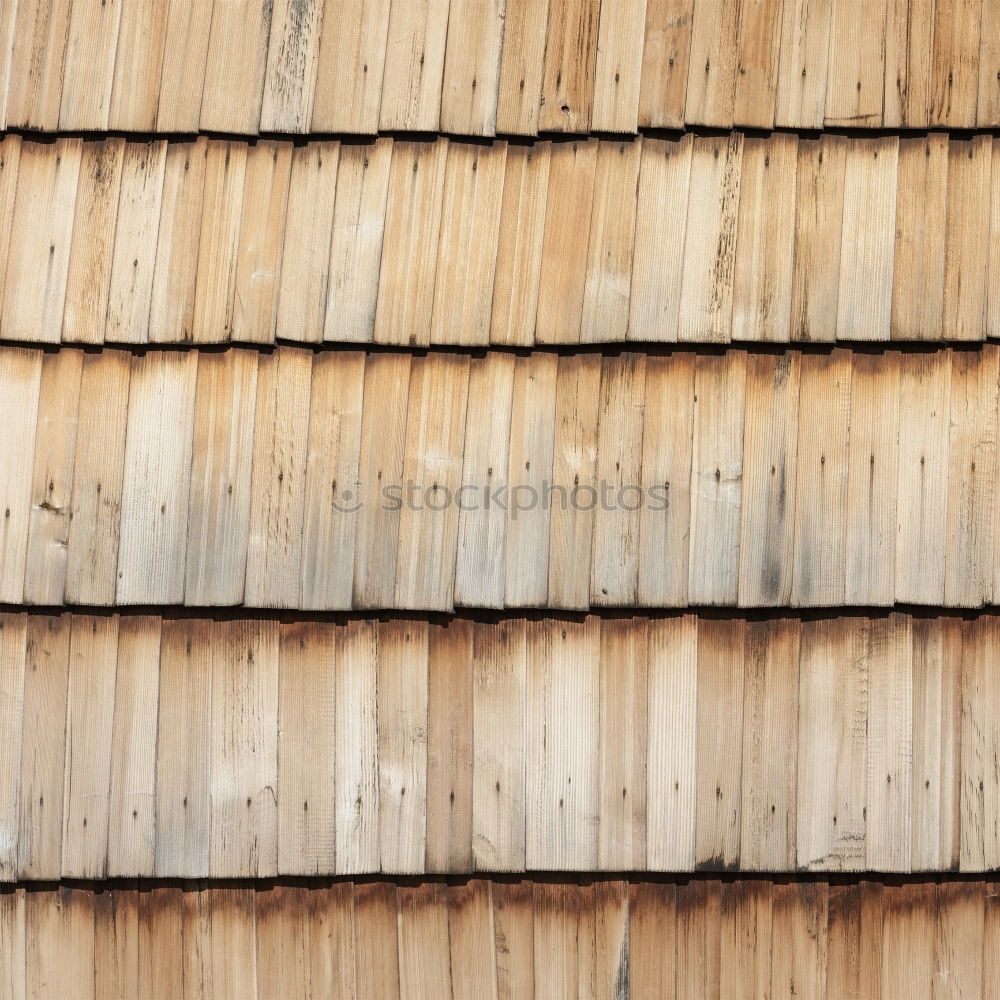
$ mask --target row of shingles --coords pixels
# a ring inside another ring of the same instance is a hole
[[[1000,745],[999,701],[990,673],[999,631],[997,620],[885,618],[714,620],[690,616],[569,620],[292,622],[8,613],[2,617],[3,721],[2,873],[5,880],[158,876],[166,878],[551,871],[993,871],[1000,867],[1000,840],[992,820],[1000,794],[994,759]]]
[[[950,141],[943,135],[900,139],[798,138],[788,135],[744,139],[734,136],[484,146],[447,140],[366,144],[261,142],[127,143],[123,140],[27,142],[11,135],[0,148],[0,253],[4,277],[0,332],[4,339],[46,343],[327,342],[520,346],[612,342],[977,341],[1000,335],[1000,163],[1000,143],[987,136]]]
[[[717,0],[632,0],[615,4],[591,0],[421,0],[368,0],[347,4],[326,0],[175,0],[151,5],[138,0],[119,0],[96,9],[81,0],[25,0],[7,10],[0,32],[5,51],[3,106],[7,126],[41,129],[88,130],[373,133],[380,129],[480,135],[604,131],[633,133],[640,126],[679,127],[686,123],[726,127],[995,127],[1000,121],[1000,51],[997,16],[990,0],[938,0],[916,4],[886,0],[767,0],[743,5]]]

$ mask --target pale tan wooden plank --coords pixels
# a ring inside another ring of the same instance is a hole
[[[415,346],[429,344],[436,265],[448,147],[448,140],[442,138],[429,142],[394,142],[390,170],[377,305],[373,336],[374,342]]]
[[[536,135],[538,131],[550,0],[506,0],[503,42],[501,55],[496,128],[501,134]]]
[[[408,423],[403,451],[403,475],[399,488],[383,494],[389,511],[398,510],[399,535],[395,579],[394,606],[405,609],[451,611],[453,607],[459,521],[455,495],[461,484],[469,373],[468,357],[438,353],[413,360],[410,371]],[[394,484],[382,482],[383,491]]]
[[[986,3],[982,5],[981,38],[979,57],[979,76],[976,125],[981,128],[994,127],[1000,122],[1000,11],[993,5]]]
[[[194,321],[197,272],[202,230],[202,213],[209,142],[203,136],[192,142],[169,143],[167,150],[164,171],[156,254],[150,298],[148,334],[150,343],[190,342],[195,339]]]
[[[644,502],[639,515],[639,540],[637,601],[640,606],[681,607],[687,604],[689,570],[688,566],[691,493],[691,455],[693,424],[695,359],[689,352],[665,357],[648,356],[645,363],[646,377],[641,472]]]
[[[248,149],[239,240],[237,252],[231,338],[238,342],[269,343],[274,342],[280,272],[286,227],[286,211],[289,198],[292,146],[284,142],[260,142]]]
[[[526,868],[530,870],[592,870],[597,866],[600,763],[597,735],[600,722],[600,620],[590,617],[579,622],[554,620],[528,624],[527,665],[527,699],[526,784],[528,800],[526,811]]]
[[[846,127],[851,128],[880,127],[883,122],[883,101],[885,56],[884,41],[888,0],[838,0],[833,7],[830,35],[829,63],[824,124],[828,127]]]
[[[199,892],[196,886],[190,887],[180,894],[181,930],[187,946],[182,953],[182,961],[179,971],[184,981],[185,997],[192,996],[200,999],[210,994],[213,988],[211,964],[211,911],[210,907],[211,895],[209,891]]]
[[[206,620],[164,620],[161,639],[155,785],[155,874],[159,877],[206,877],[209,872],[210,848],[210,787],[213,648],[216,626]]]
[[[721,949],[721,886],[720,882],[697,880],[678,887],[676,902],[676,943],[677,947],[676,986],[678,997],[693,996],[712,998],[719,996],[719,985]]]
[[[647,0],[639,100],[638,125],[642,127],[681,128],[684,124],[685,101],[688,82],[694,0]]]
[[[829,354],[803,354],[800,360],[798,435],[795,447],[797,469],[794,505],[794,560],[790,603],[796,607],[834,607],[844,603],[846,580],[848,468],[851,404],[851,356],[844,350],[836,349]]]
[[[691,124],[726,127],[734,125],[734,108],[738,55],[740,4],[727,3],[723,0],[695,0],[691,32],[691,45],[684,121]]]
[[[302,622],[281,625],[280,634],[277,717],[277,872],[282,875],[324,875],[335,871],[335,777],[335,689],[339,664],[334,659],[337,628],[327,622]]]
[[[260,119],[272,13],[272,0],[213,0],[213,6],[199,122],[200,130],[249,134],[257,134]]]
[[[787,342],[790,337],[798,143],[796,136],[776,134],[766,139],[750,138],[745,141],[741,180],[734,281],[732,340]]]
[[[584,288],[580,340],[584,343],[625,341],[630,311],[629,303],[632,275],[641,146],[637,139],[619,142],[600,142],[594,181],[594,203],[592,211]]]
[[[900,371],[897,527],[895,571],[895,602],[940,605],[944,599],[945,563],[947,548],[947,519],[951,369],[951,352],[928,355],[906,355],[902,357]],[[884,438],[890,429],[883,425],[878,432]]]
[[[312,130],[318,132],[343,132],[373,134],[378,131],[383,75],[391,0],[325,0],[324,29],[320,39],[312,117]]]
[[[507,143],[499,142],[483,147],[467,143],[453,143],[449,146],[443,192],[442,213],[430,334],[430,341],[435,344],[485,345],[489,343],[493,291],[503,195]]]
[[[797,454],[800,369],[800,355],[791,352],[783,355],[757,354],[748,356],[745,396],[742,491],[740,512],[739,573],[738,599],[741,607],[787,606],[791,596],[794,574],[795,485],[797,481]]]
[[[948,179],[949,141],[945,134],[934,133],[922,138],[902,137],[899,148],[894,265],[892,282],[891,337],[895,340],[938,340],[948,331],[942,326],[946,251],[946,212]]]
[[[507,534],[505,583],[505,604],[509,607],[542,607],[547,600],[550,515],[542,501],[543,481],[551,480],[553,464],[557,363],[555,355],[538,353],[515,359],[507,485]]]
[[[363,396],[364,402],[359,464],[358,503],[362,504],[357,528],[354,566],[353,605],[359,608],[385,608],[391,606],[395,590],[399,527],[398,512],[386,511],[380,492],[382,486],[401,484],[407,428],[411,361],[407,354],[382,353],[370,355],[366,360]]]
[[[52,617],[30,616],[27,623],[19,797],[16,843],[18,877],[24,879],[58,879],[61,873],[67,702],[69,665],[70,615]]]
[[[594,511],[594,534],[590,589],[591,603],[595,606],[630,606],[636,603],[640,544],[640,512],[647,500],[642,490],[643,413],[646,386],[645,357],[637,354],[624,354],[618,357],[606,357],[602,363],[597,444],[596,480],[600,499]]]
[[[257,995],[256,961],[255,890],[248,883],[234,886],[212,886],[207,888],[210,931],[205,940],[205,960],[209,982],[207,993],[216,995],[253,997]]]
[[[829,886],[829,899],[827,945],[827,996],[858,996],[859,976],[861,970],[859,966],[862,911],[862,899],[868,902],[871,897],[870,883],[834,885]],[[876,966],[874,986],[878,997],[878,970]],[[875,935],[881,941],[881,924]]]
[[[390,882],[359,883],[355,888],[355,927],[357,996],[377,996],[393,1000],[400,997],[399,984],[399,962],[397,886]]]
[[[277,835],[278,813],[276,797],[278,765],[279,633],[277,621],[218,623],[212,653],[210,744],[210,874],[214,877],[267,877],[277,873]]]
[[[728,342],[731,338],[732,311],[739,195],[743,140],[741,133],[734,133],[727,137],[696,137],[693,143],[679,315],[678,340],[692,342]]]
[[[581,887],[574,883],[534,883],[534,984],[536,996],[579,996],[579,928],[581,921]],[[584,983],[584,996],[589,990],[589,984]]]
[[[775,125],[782,127],[819,129],[823,126],[825,109],[831,23],[835,0],[784,0],[782,12],[775,111]]]
[[[253,470],[250,489],[249,526],[244,603],[252,607],[298,607],[301,584],[302,534],[312,354],[298,348],[280,348],[274,353],[259,360],[253,444]]]
[[[69,669],[65,732],[66,750],[62,842],[61,875],[71,878],[104,878],[107,872],[109,798],[112,746],[112,731],[118,645],[118,617],[75,616],[72,620],[69,644]]]
[[[621,879],[596,882],[590,887],[581,886],[580,956],[581,962],[581,982],[587,978],[592,996],[611,996],[623,989],[628,976],[629,926],[629,884]],[[586,936],[584,932],[585,915],[583,905],[588,893],[593,900],[593,917],[587,919]]]
[[[181,603],[183,599],[185,553],[191,477],[197,358],[194,354],[160,353],[134,357],[130,383],[127,435],[125,445],[116,599],[119,604]]]
[[[0,319],[5,338],[13,340],[59,343],[66,293],[75,203],[82,152],[82,140],[65,137],[52,143],[24,142],[21,147],[17,189],[8,245],[18,249],[7,256],[2,313]]]
[[[84,3],[74,4],[70,13],[62,74],[62,87],[57,126],[64,130],[106,131],[108,127],[115,59],[122,5],[116,0],[98,5]]]
[[[309,132],[312,116],[320,42],[324,18],[325,0],[280,0],[272,8],[260,123],[261,132]]]
[[[998,365],[1000,357],[995,346],[989,344],[980,351],[951,353],[951,362],[947,518],[946,522],[944,600],[945,605],[980,607],[993,600],[995,587],[994,572],[996,553],[995,531],[996,509],[995,491]]]
[[[596,471],[598,456],[598,417],[600,409],[608,403],[601,398],[601,358],[597,355],[575,355],[558,358],[552,467],[552,499],[549,524],[549,570],[547,607],[586,611],[590,606],[594,519],[598,499]]]
[[[882,1000],[904,1000],[915,997],[930,998],[934,992],[934,944],[936,888],[933,884],[920,883],[899,887],[894,893],[882,892],[882,920],[881,935],[870,942],[865,940],[866,930],[862,930],[862,947],[871,947],[878,959],[881,944],[880,979]]]
[[[258,358],[255,352],[233,350],[220,354],[200,355],[196,385],[190,497],[187,519],[184,600],[190,606],[220,606],[241,604],[244,595],[251,501],[251,466],[254,444],[253,434],[258,375]]]
[[[869,685],[867,621],[854,618],[803,621],[801,633],[798,734],[797,805],[795,826],[797,866],[801,869],[824,870],[861,870],[866,864],[866,816],[868,689]]]
[[[389,138],[378,138],[373,144],[341,144],[330,254],[330,272],[323,339],[329,341],[367,342],[372,340],[377,305],[391,159],[393,143]]]
[[[772,883],[761,880],[741,880],[722,885],[721,897],[720,995],[745,1000],[768,995],[770,983],[770,956],[776,949],[772,937]]]
[[[740,817],[740,870],[772,872],[794,870],[796,866],[796,787],[800,628],[797,619],[779,618],[774,620],[747,623],[745,631],[743,733]]]
[[[156,127],[157,114],[161,91],[161,75],[164,59],[170,5],[166,2],[151,4],[136,0],[118,0],[122,4],[114,73],[114,88],[111,96],[110,123],[113,128],[143,132],[153,131]]]
[[[465,874],[473,868],[472,832],[473,814],[473,623],[456,619],[442,625],[431,624],[428,631],[427,754],[427,800],[425,872]]]
[[[0,453],[0,503],[4,509],[3,525],[0,531],[0,601],[18,604],[23,602],[29,527],[32,517],[33,480],[31,463],[27,460],[35,451],[43,356],[38,351],[8,347],[0,352],[0,423],[3,427],[6,445]]]
[[[742,621],[720,621],[703,619],[698,622],[697,669],[695,831],[694,858],[696,869],[723,870],[737,867],[740,859],[743,708],[745,673],[743,659],[744,625]]]
[[[827,994],[828,887],[825,883],[773,884],[772,898],[771,997],[801,997],[805,1000],[822,1000]]]
[[[447,887],[438,881],[411,886],[398,887],[399,981],[399,997],[411,997],[415,1000],[433,1000],[452,996],[448,930]]]
[[[892,605],[897,591],[896,582],[897,506],[900,452],[900,357],[895,351],[880,355],[855,354],[852,359],[851,388],[850,439],[848,455],[847,540],[845,604]]]
[[[729,605],[737,603],[739,582],[739,561],[743,466],[744,402],[746,383],[746,356],[740,351],[718,356],[699,356],[695,362],[694,385],[694,427],[691,467],[691,514],[689,536],[689,600],[692,604]]]
[[[6,0],[0,7],[0,46],[2,50],[0,57],[0,121],[5,129],[7,125],[6,121],[8,100],[11,85],[10,76],[14,35],[16,23],[18,0]],[[22,962],[21,977],[21,987],[23,991],[23,964]]]
[[[640,93],[643,65],[643,48],[647,14],[647,0],[629,0],[623,4],[601,5],[596,57],[593,113],[591,126],[594,130],[616,133],[633,133],[637,131]]]
[[[645,869],[647,865],[647,779],[648,671],[649,641],[647,624],[644,619],[606,619],[601,625],[600,650],[599,798],[597,866],[599,870],[625,872]]]
[[[427,780],[428,628],[426,623],[415,621],[391,621],[378,624],[378,663],[377,668],[379,823],[380,867],[385,873],[420,873],[424,871],[426,842]]]
[[[646,724],[649,743],[646,766],[646,864],[636,866],[651,871],[692,871],[695,863],[696,771],[698,664],[698,622],[692,615],[682,617],[654,619],[649,623],[648,694],[648,716]]]
[[[538,126],[542,131],[585,133],[591,131],[594,99],[595,71],[598,43],[600,0],[550,0],[546,36],[545,53],[541,83],[541,101]]]
[[[311,939],[308,907],[310,895],[316,891],[299,884],[276,884],[255,894],[254,907],[256,943],[256,960],[257,996],[310,996]]]
[[[498,882],[493,885],[498,994],[500,1000],[534,997],[534,924],[533,885],[527,882]]]
[[[236,271],[241,218],[244,200],[247,147],[244,142],[209,141],[207,152],[196,279],[192,338],[195,343],[213,343],[229,341],[232,336]]]
[[[352,883],[333,883],[326,892],[311,892],[308,899],[310,982],[313,996],[330,996],[339,1000],[350,1000],[356,995],[355,984],[354,896]]]
[[[983,947],[983,997],[993,1000],[1000,994],[1000,962],[995,944],[1000,934],[1000,906],[998,906],[997,891],[995,885],[987,884],[985,892],[985,911]]]
[[[474,869],[487,872],[525,870],[525,828],[526,665],[527,661],[526,628],[535,629],[519,619],[497,624],[477,623],[473,626],[473,762],[472,857]]]
[[[1000,733],[996,724],[998,708],[998,691],[993,674],[993,652],[1000,637],[997,620],[991,617],[981,617],[963,625],[961,717],[961,770],[959,867],[961,871],[973,872],[995,869],[1000,862],[1000,834],[994,821],[1000,798],[1000,788],[994,763],[1000,753]]]
[[[960,840],[959,833],[961,778],[960,770],[961,752],[960,738],[962,695],[962,623],[957,618],[914,619],[912,623],[913,661],[912,724],[911,857],[912,871],[945,871],[958,869]]]
[[[123,139],[104,139],[83,144],[76,199],[72,243],[70,251],[61,335],[62,342],[101,343],[104,337],[125,143]]]
[[[693,138],[685,135],[678,140],[655,139],[643,137],[637,202],[627,338],[636,341],[677,341],[692,147]]]
[[[18,811],[21,783],[22,733],[24,717],[24,692],[28,628],[25,614],[3,613],[0,617],[0,723],[2,735],[0,742],[0,773],[3,777],[3,793],[0,799],[0,882],[15,882],[18,877]],[[7,982],[13,982],[13,970],[8,970]],[[7,941],[11,940],[9,927],[5,936]],[[0,909],[5,900],[0,896]]]
[[[187,0],[169,0],[160,77],[159,103],[157,108],[156,129],[163,131],[194,132],[198,130],[206,70],[213,10],[212,2],[192,3]]]
[[[132,886],[98,893],[93,897],[95,957],[95,1000],[112,1000],[139,995],[139,894]]]
[[[884,97],[883,121],[884,127],[925,126],[929,123],[928,114],[931,104],[931,58],[934,23],[933,2],[915,3],[910,0],[888,0],[886,8]]]
[[[675,885],[632,881],[629,887],[628,934],[628,982],[634,996],[659,996],[666,1000],[676,1000],[676,924],[677,920],[676,889]]]
[[[990,257],[988,273],[987,306],[987,336],[992,338],[1000,336],[1000,139],[995,138],[993,144],[993,153],[992,182],[990,200]]]
[[[163,140],[146,144],[130,143],[126,145],[123,163],[120,194],[109,287],[108,311],[104,339],[112,343],[142,343],[147,342],[167,146]]]
[[[792,340],[833,342],[838,338],[838,305],[840,282],[847,139],[841,136],[825,135],[816,140],[800,139],[796,191],[795,252],[793,270],[792,308],[790,336]]]
[[[591,138],[552,144],[551,151],[537,311],[535,322],[535,338],[538,343],[578,343],[580,339],[587,271],[589,234],[592,220],[594,187],[599,140]]]
[[[300,607],[311,609],[350,609],[360,487],[359,467],[365,360],[361,353],[326,352],[314,357],[312,367],[305,487]]]
[[[330,254],[339,149],[339,142],[312,142],[296,148],[292,155],[291,172],[285,226],[286,237],[281,260],[275,334],[278,339],[318,343],[322,341],[327,311],[327,288],[330,271]]]
[[[22,139],[20,135],[7,135],[0,142],[0,260],[6,261],[9,257],[17,193],[19,168]],[[2,19],[0,20],[0,33],[3,29]],[[5,274],[5,265],[1,268]],[[0,288],[4,281],[0,279]]]
[[[24,599],[27,604],[60,605],[64,591],[68,534],[73,511],[72,490],[83,356],[77,349],[63,349],[57,353],[45,355],[42,360],[35,434],[31,494],[31,511],[27,529],[27,548],[24,581]]]
[[[488,353],[482,358],[473,358],[470,362],[461,495],[456,494],[455,502],[459,505],[455,588],[454,599],[457,606],[502,608],[504,604],[504,583],[507,516],[501,491],[508,466],[514,369],[515,359],[507,353]]]
[[[984,950],[978,943],[993,944],[985,937],[985,884],[981,882],[939,883],[936,887],[936,907],[930,904],[924,909],[933,912],[935,917],[934,942],[934,993],[941,983],[941,995],[953,997],[984,996]]]
[[[528,145],[509,145],[507,151],[491,310],[490,343],[528,346],[534,343],[536,314],[539,294],[551,153],[551,143],[543,141]]]
[[[465,883],[450,886],[448,890],[448,909],[452,990],[452,997],[480,996],[487,1000],[499,1000],[495,943],[495,927],[493,897],[494,884],[487,880],[471,880]]]
[[[948,149],[948,193],[944,283],[943,328],[940,335],[949,340],[983,340],[987,334],[986,314],[987,276],[990,252],[988,231],[982,224],[983,206],[989,204],[991,192],[992,140],[983,134],[971,140],[951,140]]]
[[[59,127],[59,116],[72,4],[67,0],[19,0],[9,72],[9,87],[7,97],[7,127],[54,131]]]
[[[81,1000],[95,1000],[95,946],[94,893],[89,885],[75,887],[61,886],[26,893],[25,934],[25,966],[26,996],[33,998],[60,992],[62,983],[74,983],[73,995]]]
[[[840,285],[837,314],[837,338],[841,340],[888,340],[890,335],[897,185],[898,137],[851,139],[848,144],[845,169],[843,225],[839,279]]]
[[[780,45],[782,38],[782,17],[784,0],[747,0],[740,6],[736,54],[737,60],[733,114],[735,124],[769,129],[774,127]]]
[[[131,366],[129,356],[123,352],[105,351],[99,354],[85,354],[82,370],[72,493],[73,512],[68,531],[65,588],[65,600],[71,604],[109,605],[115,602],[123,478]]]
[[[448,18],[447,44],[444,57],[440,122],[440,129],[446,133],[495,136],[500,79],[501,50],[505,24],[506,0],[488,0],[485,4],[478,0],[451,0]]]
[[[980,36],[983,10],[989,5],[980,0],[935,0],[933,18],[933,46],[931,70],[931,97],[928,125],[955,128],[968,128],[975,125],[978,99]]]
[[[119,621],[117,664],[115,678],[108,817],[108,851],[107,874],[111,877],[152,875],[155,869],[155,789],[161,634],[161,619],[151,616],[126,616]]]
[[[377,645],[376,628],[372,622],[354,621],[336,631],[334,704],[335,716],[334,788],[335,792],[335,856],[337,873],[379,872],[379,784],[377,714]]]
[[[444,71],[446,38],[448,29],[449,0],[393,0],[389,14],[379,124],[380,131],[417,131],[432,132],[439,131],[442,82]]]
[[[911,621],[902,615],[892,615],[886,619],[873,620],[868,627],[868,758],[866,836],[866,868],[875,871],[909,871],[911,866],[912,719],[913,699],[913,670]]]

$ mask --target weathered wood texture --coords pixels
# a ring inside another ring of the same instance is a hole
[[[318,351],[282,345],[270,353],[154,350],[131,358],[109,349],[75,353],[0,346],[0,398],[12,447],[6,468],[1,597],[12,603],[450,611],[454,606],[559,608],[731,606],[764,608],[917,605],[974,608],[1000,603],[1000,538],[997,534],[998,345],[973,350],[941,349],[929,353],[682,351],[558,357],[553,353],[464,355]]]
[[[980,1000],[994,997],[1000,935],[994,885],[981,882],[892,884],[874,881],[851,885],[814,881],[798,884],[760,880],[657,882],[575,879],[564,881],[361,882],[357,884],[321,881],[268,884],[117,886],[97,893],[89,883],[41,888],[19,886],[0,895],[3,960],[10,995],[40,998],[126,996],[232,997],[267,1000],[277,997],[433,997],[439,1000],[518,996],[717,1000],[761,996],[835,1000],[949,996]]]
[[[803,137],[782,133],[747,139],[731,135],[478,144],[454,138],[423,141],[310,142],[295,148],[283,140],[134,143],[115,138],[83,143],[66,137],[47,144],[9,136],[0,144],[3,184],[0,200],[0,340],[76,343],[372,342],[411,346],[614,342],[963,341],[999,338],[1000,140],[984,134],[974,139]]]
[[[473,134],[600,131],[630,133],[640,125],[672,127],[683,125],[816,128],[821,126],[996,127],[1000,119],[995,12],[991,0],[762,0],[741,4],[710,0],[279,0],[164,0],[152,6],[121,0],[90,10],[88,4],[23,0],[0,19],[5,44],[0,65],[0,126],[76,130],[93,129],[255,132],[373,132],[378,128]]]
[[[1000,870],[1000,844],[993,820],[1000,792],[994,761],[1000,742],[1000,718],[992,672],[1000,631],[997,617],[773,618],[763,621],[682,616],[501,619],[497,622],[205,620],[8,612],[0,618],[0,665],[4,667],[3,710],[0,880],[154,876],[183,878],[548,871],[648,871],[979,872]]]

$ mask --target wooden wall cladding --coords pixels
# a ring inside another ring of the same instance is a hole
[[[51,343],[268,343],[288,341],[475,346],[639,342],[980,340],[1000,334],[1000,138],[793,136],[747,137],[732,135],[476,144],[457,140],[248,142],[211,139],[133,143],[123,139],[31,141],[8,135],[0,147],[0,338]]]
[[[348,622],[213,621],[139,616],[7,614],[0,616],[0,776],[0,878],[212,877],[556,871],[992,871],[1000,869],[1000,840],[994,820],[999,796],[1000,698],[994,676],[1000,619],[886,617],[756,621],[677,617]]]
[[[724,1000],[744,996],[796,997],[805,1000],[937,998],[944,982],[951,996],[987,1000],[997,992],[1000,907],[994,882],[893,885],[867,881],[856,884],[691,881],[677,884],[636,881],[531,882],[473,880],[458,882],[263,885],[116,887],[94,892],[87,886],[15,889],[0,894],[5,997],[64,998],[67,981],[81,1000],[111,997],[241,998],[267,1000],[281,996],[414,998],[631,997],[637,1000]]]
[[[13,604],[238,606],[322,610],[495,608],[944,606],[978,608],[1000,599],[995,489],[999,347],[988,345],[976,351],[723,353],[466,355],[304,350],[199,352],[0,348],[0,410],[7,446],[0,458],[0,601]]]
[[[1000,17],[992,0],[925,0],[913,4],[884,0],[764,0],[744,5],[718,0],[350,0],[164,0],[151,6],[138,0],[105,4],[98,10],[71,0],[34,0],[10,5],[0,19],[0,125],[47,130],[89,130],[373,133],[381,129],[479,135],[601,131],[633,134],[639,127],[679,127],[686,123],[726,127],[996,127],[1000,121]]]

